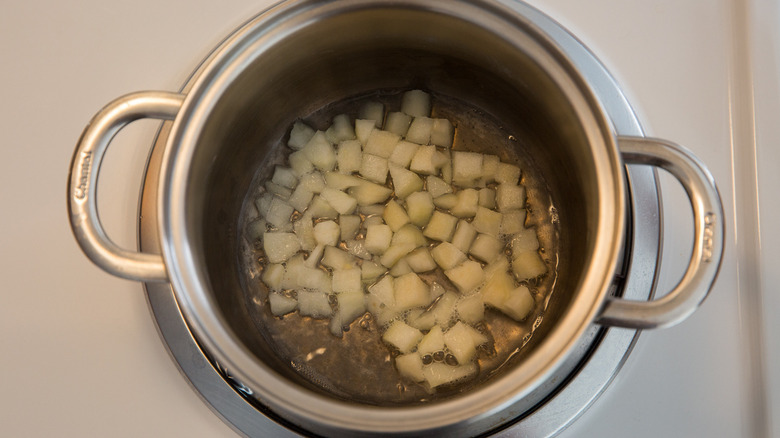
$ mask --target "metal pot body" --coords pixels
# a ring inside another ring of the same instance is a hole
[[[596,321],[631,327],[665,326],[684,318],[703,299],[715,277],[722,249],[722,213],[711,176],[678,146],[638,139],[619,139],[630,161],[658,165],[672,170],[692,196],[697,234],[688,280],[669,295],[668,303],[626,303],[606,297],[623,247],[626,189],[618,141],[596,97],[565,55],[547,37],[506,2],[487,0],[341,0],[325,2],[303,0],[281,3],[245,25],[212,56],[187,95],[146,92],[123,97],[99,113],[83,135],[73,160],[69,192],[72,227],[87,255],[103,268],[126,278],[170,281],[188,325],[206,350],[272,412],[303,429],[322,435],[417,434],[476,435],[500,426],[528,408],[528,398],[568,360]],[[557,283],[542,325],[525,349],[523,359],[499,376],[462,395],[435,403],[412,406],[367,406],[343,400],[311,388],[282,361],[265,338],[257,333],[244,303],[237,255],[242,241],[237,219],[256,170],[272,155],[294,120],[332,103],[378,90],[420,88],[467,102],[504,123],[508,131],[518,133],[550,187],[561,225]],[[120,250],[104,235],[96,218],[93,183],[101,156],[115,131],[140,116],[174,119],[163,159],[158,197],[163,257]]]

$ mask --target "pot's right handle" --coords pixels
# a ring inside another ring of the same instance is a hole
[[[167,281],[167,273],[162,257],[156,254],[148,254],[124,250],[112,242],[105,232],[98,215],[96,199],[96,185],[100,165],[107,148],[113,137],[120,129],[133,121],[143,118],[174,119],[180,109],[184,99],[183,95],[174,93],[154,91],[146,91],[126,95],[112,101],[94,116],[83,132],[73,156],[68,187],[68,206],[70,213],[70,224],[77,241],[84,252],[94,263],[107,272],[122,278],[145,281]]]
[[[619,137],[618,141],[623,160],[628,164],[652,165],[666,170],[679,180],[687,193],[693,209],[694,231],[693,252],[685,274],[672,291],[658,299],[649,302],[628,300],[612,297],[607,299],[596,322],[603,325],[641,329],[671,326],[683,320],[693,313],[707,296],[718,274],[722,258],[725,230],[723,210],[720,197],[712,175],[700,161],[683,147],[661,139],[638,137]]]

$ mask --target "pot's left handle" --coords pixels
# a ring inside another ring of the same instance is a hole
[[[105,271],[116,276],[128,279],[146,281],[167,281],[167,275],[162,256],[155,254],[149,254],[126,250],[119,247],[106,235],[98,215],[96,199],[96,184],[102,159],[109,144],[116,133],[129,123],[142,118],[151,118],[173,120],[181,108],[185,96],[176,93],[153,91],[145,91],[125,95],[111,102],[96,114],[84,130],[80,138],[72,159],[68,188],[68,204],[71,227],[78,243],[88,258]]]

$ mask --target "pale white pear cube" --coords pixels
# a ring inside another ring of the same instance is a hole
[[[370,101],[363,104],[360,108],[358,114],[358,119],[369,120],[374,120],[374,126],[378,128],[382,126],[384,119],[384,105],[380,102],[374,101]]]
[[[294,150],[298,150],[302,149],[315,133],[315,130],[301,121],[295,121],[291,130],[288,142],[288,146]]]
[[[505,254],[501,254],[493,260],[487,263],[484,268],[486,282],[491,280],[494,274],[501,272],[508,273],[510,268],[509,258]]]
[[[436,388],[443,385],[448,385],[456,383],[474,376],[478,373],[478,368],[476,364],[472,362],[463,365],[451,366],[444,363],[436,362],[423,367],[423,375],[426,383],[432,388]]]
[[[520,285],[509,293],[499,309],[500,311],[516,321],[520,321],[526,318],[532,311],[535,305],[535,301],[528,288],[524,285]]]
[[[451,185],[447,183],[442,179],[436,176],[430,175],[426,177],[426,189],[434,199],[440,196],[448,193],[452,193],[452,189]]]
[[[363,183],[363,180],[357,176],[335,172],[325,172],[324,176],[325,180],[325,187],[321,191],[327,188],[338,190],[345,190],[351,187],[357,186]]]
[[[332,292],[332,287],[331,278],[326,271],[318,268],[314,268],[306,267],[305,264],[297,273],[300,277],[298,281],[299,286],[311,290],[319,291],[323,293],[328,294]]]
[[[416,249],[405,257],[406,262],[413,271],[418,273],[431,271],[437,267],[437,265],[432,256],[428,248],[424,247]]]
[[[355,132],[349,116],[346,114],[340,114],[334,117],[333,122],[326,132],[326,135],[332,143],[338,143],[342,141],[356,139]]]
[[[353,240],[357,236],[360,226],[361,218],[356,215],[339,215],[338,221],[341,230],[340,235],[343,240]]]
[[[313,171],[315,172],[308,173],[300,177],[299,185],[316,194],[319,194],[326,185],[325,179],[322,174],[318,171]]]
[[[392,322],[382,337],[383,341],[397,348],[402,353],[408,353],[414,350],[420,340],[423,336],[422,332],[415,328],[410,326],[401,320]]]
[[[451,241],[452,245],[464,253],[468,252],[472,244],[478,233],[478,232],[473,225],[465,220],[462,219],[458,221],[457,226]]]
[[[254,220],[247,225],[246,232],[246,236],[249,241],[252,242],[262,239],[263,234],[267,231],[267,221],[261,217]]]
[[[487,263],[495,259],[498,255],[502,253],[504,247],[504,243],[494,236],[488,234],[480,233],[476,238],[471,247],[469,253],[478,259]]]
[[[520,177],[521,171],[519,167],[511,164],[505,163],[499,163],[496,172],[495,177],[495,181],[501,184],[505,184],[514,185],[518,184]]]
[[[426,225],[430,219],[435,209],[431,195],[425,191],[420,191],[409,194],[406,198],[406,210],[412,224],[422,227]]]
[[[312,268],[316,268],[320,262],[322,258],[324,253],[324,249],[326,246],[322,244],[317,244],[313,250],[311,250],[308,256],[305,261],[305,266]]]
[[[417,352],[419,356],[429,355],[444,350],[445,346],[444,339],[444,333],[441,326],[435,325],[423,337],[420,341],[417,347]]]
[[[483,156],[482,169],[482,173],[481,177],[486,183],[490,183],[495,181],[496,174],[497,174],[500,161],[499,157],[495,155],[487,155],[487,154]]]
[[[458,295],[454,292],[448,291],[439,297],[435,304],[430,311],[434,315],[435,323],[444,328],[449,327],[451,322],[455,315],[455,307],[458,300]]]
[[[390,275],[396,278],[403,276],[410,273],[415,272],[411,268],[406,260],[406,257],[403,257],[396,262],[389,271]]]
[[[379,215],[371,215],[365,218],[363,222],[363,228],[366,229],[371,226],[374,225],[383,225],[385,224],[383,218]]]
[[[365,239],[365,246],[368,251],[373,254],[382,254],[389,249],[393,234],[392,230],[388,225],[380,224],[375,225],[371,225],[367,227]]]
[[[291,216],[295,209],[289,204],[283,200],[275,196],[271,201],[267,214],[265,216],[266,221],[273,226],[278,228],[282,228],[290,224],[291,224]]]
[[[444,334],[444,341],[451,354],[456,358],[459,364],[465,364],[471,362],[476,353],[476,347],[474,339],[471,332],[473,328],[459,321]]]
[[[481,291],[483,300],[485,304],[495,308],[501,310],[511,291],[515,289],[516,286],[514,281],[510,274],[502,270],[496,270],[482,288]]]
[[[298,305],[296,298],[289,297],[277,292],[273,292],[268,295],[268,297],[271,313],[276,316],[282,316],[294,311]]]
[[[546,273],[547,271],[547,266],[536,251],[528,251],[515,254],[513,253],[512,269],[516,279],[522,281],[538,277]]]
[[[411,90],[406,92],[402,95],[401,106],[401,111],[413,117],[429,116],[431,113],[431,98],[429,94],[421,90]]]
[[[475,216],[478,208],[479,193],[476,189],[468,188],[459,191],[456,193],[457,201],[455,205],[451,210],[452,215],[460,218],[471,217]]]
[[[384,212],[385,206],[380,204],[372,204],[370,205],[359,206],[359,210],[362,215],[369,216],[381,216]]]
[[[363,289],[361,274],[361,270],[356,268],[351,269],[335,270],[332,273],[332,291],[337,293],[356,292],[362,293]]]
[[[514,235],[510,243],[513,254],[517,254],[528,251],[534,251],[538,250],[540,246],[535,228],[523,228]]]
[[[388,112],[385,122],[384,129],[397,135],[402,137],[406,135],[412,120],[411,116],[402,112]]]
[[[395,364],[399,374],[415,382],[421,382],[425,380],[423,372],[423,363],[421,357],[415,353],[408,353],[410,354],[399,355],[395,360]]]
[[[506,183],[502,183],[497,186],[496,191],[496,202],[498,210],[502,212],[524,208],[526,203],[525,190],[524,186],[519,186]]]
[[[415,143],[423,145],[429,144],[432,130],[433,128],[433,119],[426,117],[415,117],[412,121],[405,136],[406,140]]]
[[[376,283],[368,287],[367,307],[370,312],[376,316],[385,309],[395,307],[394,288],[394,277],[387,275]]]
[[[453,143],[454,129],[452,124],[449,120],[441,118],[436,118],[433,122],[430,139],[431,144],[447,148],[451,148]]]
[[[340,293],[337,297],[337,304],[338,308],[331,318],[330,329],[335,336],[342,336],[343,328],[348,326],[356,319],[365,314],[366,310],[365,301],[365,297],[362,291],[358,292],[348,292]]]
[[[411,272],[404,275],[397,277],[394,282],[394,292],[395,304],[399,311],[403,311],[417,307],[423,307],[429,305],[431,301],[429,286],[419,278],[416,273]]]
[[[367,181],[363,181],[360,185],[351,188],[347,191],[351,196],[355,198],[360,206],[364,206],[381,203],[387,200],[392,193],[392,190],[381,185]]]
[[[423,180],[415,173],[399,166],[394,165],[389,167],[389,171],[391,176],[396,197],[400,199],[405,199],[409,194],[423,189]]]
[[[361,266],[361,278],[364,283],[372,283],[388,270],[383,266],[378,263],[371,261],[365,261]]]
[[[395,133],[383,130],[375,129],[370,134],[366,142],[363,153],[375,155],[386,159],[390,157],[395,147],[400,142],[401,137]]]
[[[339,172],[346,174],[348,174],[359,171],[362,160],[362,144],[357,140],[346,140],[338,144],[337,149],[337,164]]]
[[[452,154],[453,183],[465,187],[471,187],[477,179],[482,178],[482,169],[483,155],[479,153],[460,151],[453,151]]]
[[[445,210],[450,210],[455,207],[458,201],[458,197],[452,193],[448,193],[434,198],[433,202],[436,207]]]
[[[496,209],[496,194],[494,189],[488,188],[483,188],[479,190],[479,200],[478,202],[480,206],[490,209]]]
[[[265,182],[264,186],[267,192],[271,194],[275,195],[280,198],[286,200],[291,196],[292,190],[288,188],[275,183],[269,180]]]
[[[283,289],[296,289],[300,287],[300,279],[306,270],[304,255],[301,252],[291,257],[287,260],[280,288]]]
[[[298,290],[297,295],[298,307],[300,315],[305,316],[309,316],[316,319],[329,318],[333,312],[329,302],[327,294],[319,291]]]
[[[314,225],[314,236],[317,243],[321,245],[336,246],[340,243],[340,226],[334,221],[321,221]]]
[[[294,189],[298,183],[298,179],[292,169],[287,167],[280,166],[276,166],[271,181],[282,186],[290,189]]]
[[[481,233],[487,234],[493,236],[498,236],[502,220],[502,214],[493,210],[480,206],[477,209],[476,214],[472,223],[475,229]]]
[[[359,171],[360,175],[369,180],[383,185],[387,180],[388,168],[388,163],[387,159],[374,155],[365,152],[362,157],[362,162]]]
[[[502,221],[500,227],[500,234],[505,235],[510,235],[515,234],[525,229],[525,223],[527,212],[525,209],[518,209],[502,212]]]
[[[391,245],[381,256],[379,261],[383,265],[389,268],[393,267],[396,263],[416,248],[416,245],[412,244],[399,244],[397,245]]]
[[[357,206],[357,200],[340,190],[327,187],[321,192],[320,196],[327,201],[329,205],[340,214],[350,214],[354,212]]]
[[[468,324],[475,324],[483,320],[484,320],[484,305],[483,298],[481,293],[475,293],[464,297],[456,304],[455,309],[457,313],[457,317],[462,321]]]
[[[416,314],[411,313],[407,319],[407,323],[411,326],[423,331],[432,329],[436,323],[435,316],[432,312],[428,311],[422,311],[422,309],[416,309],[420,311]]]
[[[471,260],[467,260],[458,266],[445,271],[445,274],[450,280],[459,290],[462,293],[466,294],[472,291],[483,283],[484,279],[484,273],[480,264],[477,262]]]
[[[289,205],[299,212],[303,212],[307,209],[313,198],[314,193],[307,189],[303,185],[297,186],[288,200]]]
[[[314,170],[314,166],[311,162],[307,157],[304,151],[297,151],[292,153],[288,156],[288,160],[291,168],[297,177],[300,177]]]
[[[452,269],[466,260],[467,258],[466,254],[449,242],[442,242],[431,250],[431,255],[435,262],[439,266],[444,270]]]
[[[420,145],[404,140],[402,140],[396,144],[389,158],[390,163],[403,167],[409,168],[412,160]]]
[[[300,243],[301,249],[307,251],[311,251],[316,246],[316,240],[314,237],[312,215],[307,211],[300,219],[294,222],[293,226],[293,230]]]
[[[262,276],[262,280],[270,290],[280,290],[285,270],[284,266],[281,264],[270,263],[264,268]]]
[[[310,214],[313,219],[336,219],[338,216],[338,212],[320,195],[315,195],[306,212]]]
[[[455,229],[458,219],[451,215],[438,211],[434,211],[430,220],[423,231],[423,235],[431,239],[446,242],[450,241]]]
[[[371,133],[376,127],[376,121],[374,120],[357,119],[355,122],[355,129],[357,140],[362,144],[360,145],[365,145]]]
[[[365,244],[364,240],[348,240],[345,242],[347,249],[347,251],[351,254],[364,260],[369,260],[373,258],[373,255],[365,248]]]
[[[260,217],[265,218],[268,213],[269,208],[272,201],[275,197],[272,193],[264,192],[259,197],[255,199],[255,206]]]
[[[430,146],[420,145],[414,155],[410,164],[410,170],[420,174],[429,175],[436,175],[441,167],[448,161],[447,156],[438,151],[435,146]]]
[[[327,139],[322,131],[317,131],[302,149],[306,155],[306,156],[316,168],[325,171],[334,170],[336,163],[336,154],[332,145]]]
[[[410,245],[414,248],[427,245],[427,241],[421,230],[413,224],[406,224],[394,234],[391,243],[392,246],[399,245]]]
[[[391,199],[387,204],[385,208],[382,216],[386,224],[395,232],[410,222],[410,219],[403,207],[394,200]]]

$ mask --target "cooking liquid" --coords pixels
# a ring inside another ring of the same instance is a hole
[[[535,298],[535,309],[522,321],[518,322],[491,308],[486,308],[485,319],[476,327],[491,340],[477,349],[478,374],[465,380],[431,389],[400,376],[394,365],[394,359],[399,353],[380,339],[383,332],[369,312],[345,327],[342,338],[330,334],[328,319],[315,319],[300,316],[297,311],[278,318],[271,314],[267,299],[268,289],[260,279],[266,262],[261,245],[246,239],[240,260],[247,306],[257,328],[274,347],[277,353],[306,381],[329,394],[349,401],[379,405],[405,405],[434,401],[464,392],[502,371],[521,356],[525,345],[542,322],[547,304],[555,287],[557,272],[558,217],[545,181],[533,165],[532,157],[526,152],[522,136],[507,132],[500,123],[489,115],[454,98],[431,94],[432,117],[449,119],[455,127],[453,149],[498,155],[502,162],[518,165],[521,169],[521,183],[526,190],[528,212],[524,226],[536,228],[540,246],[539,252],[547,267],[547,274],[526,283]],[[335,115],[347,113],[354,122],[359,107],[367,101],[381,101],[388,112],[400,110],[401,91],[376,93],[336,103],[321,109],[302,119],[311,127],[325,131]],[[257,217],[254,201],[266,180],[270,179],[275,165],[289,165],[285,158],[291,151],[286,145],[286,137],[258,170],[244,204],[239,224],[243,230]],[[457,291],[440,269],[418,275],[430,285],[435,282],[450,290]],[[452,360],[445,355],[433,355],[432,360]]]

